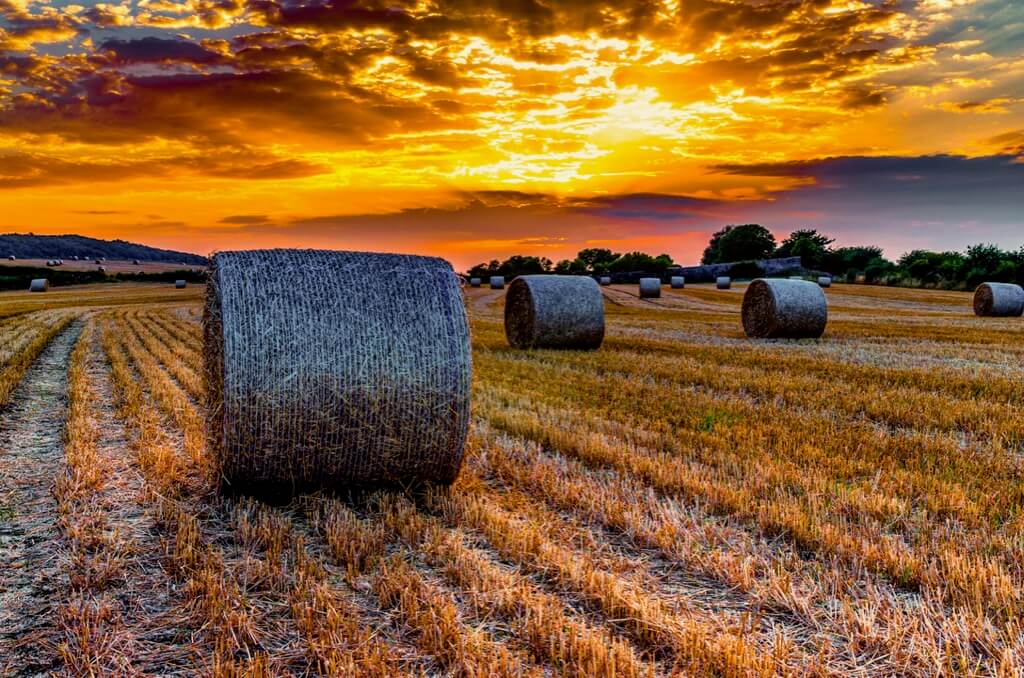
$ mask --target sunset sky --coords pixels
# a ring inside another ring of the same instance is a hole
[[[459,267],[516,252],[563,258],[586,246],[668,253],[684,264],[697,260],[711,232],[728,223],[757,221],[782,237],[796,227],[816,227],[845,244],[880,244],[892,257],[914,247],[955,248],[986,241],[1017,249],[1024,243],[1024,2],[1009,0],[576,0],[380,0],[127,0],[120,2],[0,0],[0,232],[83,233],[199,252],[242,247],[301,246],[417,252],[443,255]]]

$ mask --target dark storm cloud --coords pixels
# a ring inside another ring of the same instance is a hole
[[[102,43],[99,49],[111,52],[116,62],[123,64],[141,63],[180,62],[198,64],[212,64],[222,61],[221,55],[196,43],[179,39],[167,39],[148,36],[140,39],[130,40],[109,40]]]

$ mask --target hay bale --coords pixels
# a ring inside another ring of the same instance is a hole
[[[14,255],[9,255],[7,260],[14,261],[16,260],[16,256]]]
[[[819,276],[817,282],[819,286],[823,288],[827,288],[831,287],[832,282],[832,278],[829,276]]]
[[[104,273],[106,272],[106,268],[105,267],[101,265],[102,266],[98,266],[98,272]]]
[[[182,289],[186,288],[187,284],[188,283],[184,280],[176,280],[175,283],[175,288],[178,289]]]
[[[456,275],[448,262],[432,257],[306,250],[267,250],[217,253],[211,260],[204,315],[204,347],[210,444],[224,482],[233,490],[290,494],[306,487],[344,487],[420,481],[453,482],[460,468],[468,428],[471,368],[468,321]]]
[[[132,261],[133,265],[140,265],[140,261],[137,259],[135,259]]]
[[[30,283],[29,292],[44,292],[48,291],[49,287],[48,279],[33,279]]]
[[[611,276],[601,276],[598,283],[602,286],[610,286],[612,282]]]
[[[814,283],[803,281],[759,278],[751,282],[745,292],[742,305],[742,323],[747,336],[753,338],[819,338],[823,333],[827,323],[827,301],[823,290]]]
[[[658,278],[641,278],[639,281],[639,294],[640,298],[660,298],[661,294],[661,280]]]
[[[716,285],[717,289],[722,290],[727,290],[731,288],[731,278],[727,276],[720,276],[716,278]]]
[[[865,284],[866,282],[866,275],[862,274],[859,274],[855,276],[855,282],[858,284]]]
[[[973,301],[974,311],[977,316],[984,317],[1017,317],[1024,314],[1024,288],[1016,284],[992,282],[990,283],[983,283],[976,288]]]
[[[505,281],[504,276],[491,276],[489,281],[490,289],[504,289],[505,285]]]
[[[605,325],[603,296],[594,278],[582,276],[528,275],[517,277],[512,281],[506,294],[504,323],[507,340],[512,347],[522,349],[539,348],[588,350],[599,348],[603,340]]]
[[[477,288],[481,287],[481,279],[478,277],[474,277],[470,279],[470,283],[471,287]]]
[[[670,285],[672,289],[685,289],[685,277],[681,276],[672,276],[670,280]]]

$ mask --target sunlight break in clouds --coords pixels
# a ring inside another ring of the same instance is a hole
[[[684,262],[697,256],[707,233],[734,219],[757,220],[780,232],[813,225],[852,243],[867,237],[897,250],[908,245],[956,247],[987,238],[1017,247],[1014,190],[975,190],[986,177],[1018,179],[1024,136],[1024,62],[1019,33],[1006,28],[1024,21],[1024,8],[1007,0],[874,0],[694,0],[629,2],[362,2],[251,0],[144,0],[134,3],[0,1],[0,229],[120,237],[200,251],[236,246],[301,245],[423,251],[445,255],[460,265],[517,251],[560,257],[598,240],[668,252]],[[861,178],[841,174],[859,165],[870,158],[880,190],[860,192]],[[903,159],[917,159],[918,180],[885,190]],[[961,209],[942,213],[935,200],[937,187]],[[497,195],[530,196],[514,202],[478,198]]]

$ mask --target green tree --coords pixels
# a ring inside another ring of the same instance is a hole
[[[763,226],[756,224],[744,224],[742,225],[729,225],[714,234],[703,254],[702,259],[702,264],[727,263],[749,260],[763,259],[771,256],[775,250],[776,242],[774,236]]]
[[[612,264],[620,255],[609,249],[603,248],[588,248],[580,251],[577,256],[577,260],[582,261],[587,272],[600,273],[606,272]]]
[[[669,267],[673,265],[672,258],[667,254],[661,254],[656,257],[640,252],[631,252],[620,255],[611,265],[609,270],[615,272],[642,271],[653,273],[660,273]]]
[[[835,240],[819,233],[814,229],[799,229],[792,232],[779,246],[774,253],[775,258],[799,256],[804,267],[818,269],[822,267],[830,251],[830,246]]]
[[[567,259],[559,261],[554,268],[554,273],[562,275],[586,275],[588,272],[588,265],[580,257],[572,260]]]

